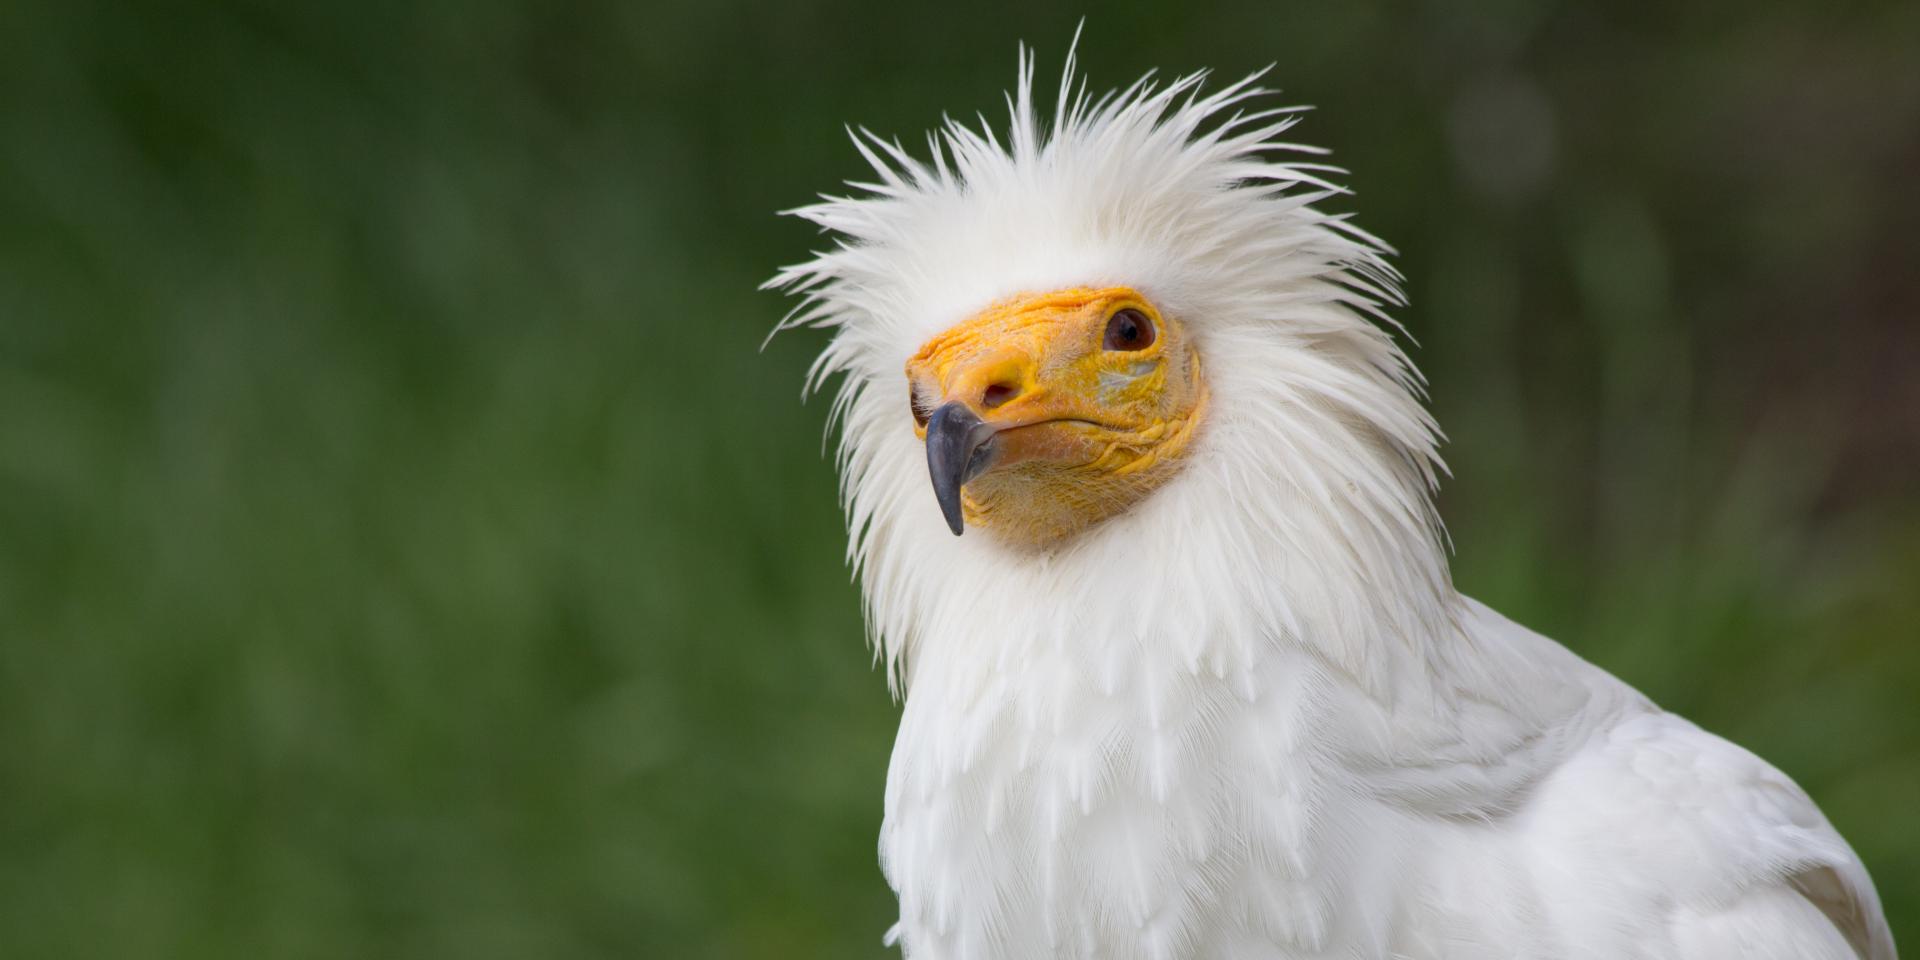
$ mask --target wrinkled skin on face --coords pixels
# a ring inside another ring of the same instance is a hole
[[[918,435],[929,441],[930,468],[939,494],[941,457],[960,458],[950,471],[965,483],[947,517],[958,534],[961,519],[1011,545],[1042,549],[1135,505],[1177,472],[1207,404],[1200,362],[1182,326],[1129,287],[1073,288],[1017,296],[993,305],[927,341],[906,365]],[[963,437],[942,436],[963,429]]]

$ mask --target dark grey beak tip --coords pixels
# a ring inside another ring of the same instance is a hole
[[[963,534],[965,528],[960,491],[964,484],[985,469],[990,459],[989,444],[995,431],[962,403],[950,402],[937,408],[928,420],[926,431],[926,450],[930,477],[936,498],[949,527],[956,536]]]

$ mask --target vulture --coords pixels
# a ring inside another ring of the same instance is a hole
[[[860,128],[850,132],[872,175],[794,211],[829,240],[766,283],[797,298],[780,329],[825,330],[805,391],[838,381],[830,416],[853,567],[876,657],[903,706],[885,787],[879,858],[900,910],[885,939],[913,960],[1262,960],[1321,957],[1421,960],[1895,960],[1889,929],[1864,865],[1801,788],[1763,759],[1668,712],[1612,675],[1456,590],[1435,499],[1440,435],[1391,313],[1405,304],[1387,246],[1326,205],[1344,193],[1315,149],[1285,140],[1301,110],[1270,106],[1258,75],[1210,90],[1204,72],[1091,96],[1070,55],[1056,94],[1036,105],[1033,55],[1023,49],[1004,127],[945,120],[918,153]]]

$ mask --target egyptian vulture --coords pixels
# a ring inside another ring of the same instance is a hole
[[[1032,56],[1023,52],[1005,134],[948,120],[921,157],[862,130],[853,135],[874,179],[792,212],[836,236],[830,247],[768,281],[801,299],[781,326],[830,329],[807,389],[841,378],[833,409],[849,545],[876,651],[904,705],[886,785],[880,856],[900,909],[888,938],[914,960],[1246,960],[1295,957],[1894,960],[1891,936],[1864,866],[1801,789],[1763,760],[1660,708],[1616,678],[1455,590],[1433,495],[1441,465],[1420,375],[1396,343],[1388,310],[1403,303],[1384,245],[1321,205],[1339,192],[1307,148],[1280,140],[1298,111],[1259,107],[1258,75],[1208,93],[1203,73],[1090,98],[1070,58],[1049,117],[1035,106]]]

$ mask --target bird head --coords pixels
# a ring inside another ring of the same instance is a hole
[[[1147,571],[1166,588],[1131,596],[1122,633],[1151,632],[1155,605],[1179,595],[1238,592],[1210,608],[1241,623],[1357,622],[1363,610],[1387,632],[1440,616],[1451,588],[1431,497],[1439,464],[1420,377],[1393,339],[1385,309],[1401,300],[1383,245],[1322,205],[1345,194],[1310,157],[1321,152],[1280,138],[1301,117],[1298,107],[1259,108],[1258,74],[1208,94],[1199,73],[1159,84],[1149,75],[1114,93],[1090,98],[1070,55],[1049,120],[1033,104],[1033,59],[1023,51],[1005,134],[948,120],[919,155],[862,129],[850,135],[874,173],[851,192],[790,211],[836,236],[832,245],[768,281],[801,301],[776,330],[811,327],[834,333],[809,373],[808,391],[842,377],[830,420],[838,426],[843,501],[872,626],[893,659],[925,625],[993,615],[941,606],[1032,590],[1035,611],[1086,598],[1089,608]],[[1242,597],[1280,597],[1255,610]]]
[[[1160,312],[1148,297],[1130,287],[1075,287],[1014,296],[993,304],[927,340],[906,363],[911,412],[925,447],[929,478],[946,522],[957,535],[971,522],[1015,545],[1038,546],[1057,542],[1137,502],[1172,475],[1188,449],[1205,404],[1206,389],[1199,358],[1182,324]]]

